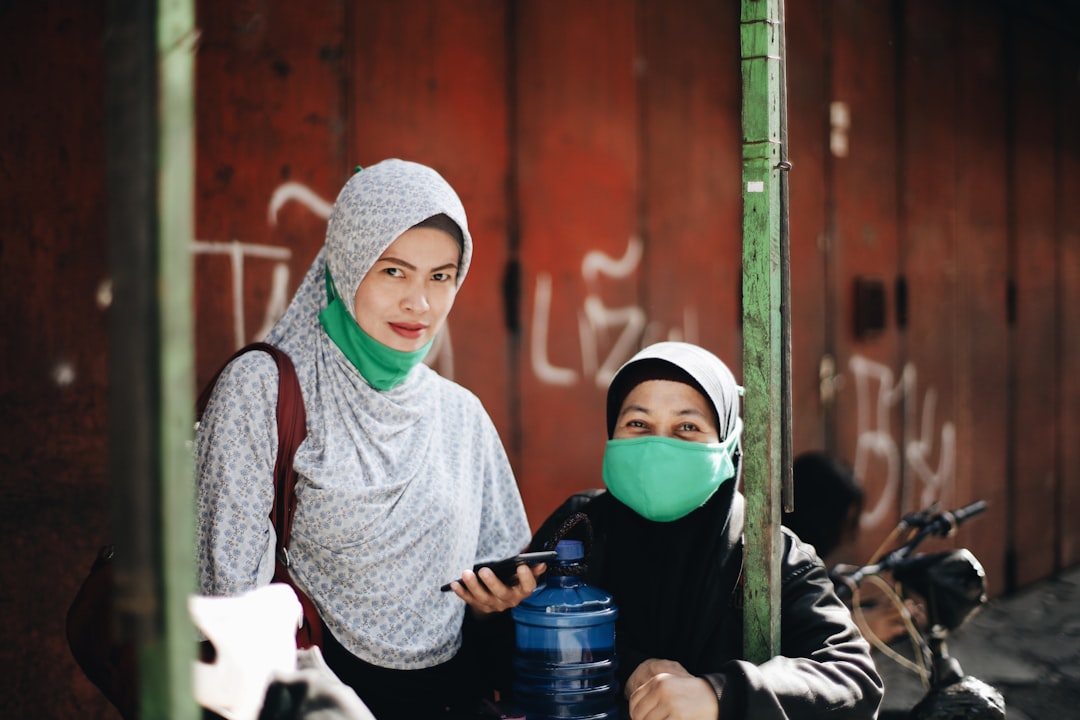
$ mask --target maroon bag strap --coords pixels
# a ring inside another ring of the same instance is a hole
[[[277,557],[289,565],[287,549],[295,506],[294,492],[296,476],[292,463],[296,450],[306,436],[306,414],[301,390],[294,365],[286,353],[275,346],[262,342],[248,344],[236,352],[221,367],[201,393],[196,406],[196,415],[200,419],[224,367],[243,354],[255,350],[266,352],[275,360],[279,374],[279,381],[276,414],[278,433],[278,447],[274,470],[275,486],[275,500],[272,508],[271,517],[277,536]]]
[[[236,352],[222,366],[200,394],[196,406],[196,417],[200,419],[224,367],[243,354],[255,350],[266,352],[275,360],[279,374],[276,420],[278,431],[278,447],[274,471],[275,495],[270,515],[277,537],[274,581],[287,583],[294,588],[304,610],[305,623],[298,635],[298,647],[321,646],[321,622],[314,604],[292,581],[288,569],[290,565],[288,546],[296,503],[294,492],[297,474],[293,467],[293,458],[297,449],[306,436],[306,415],[301,388],[293,363],[284,351],[268,343],[256,342],[245,346]]]

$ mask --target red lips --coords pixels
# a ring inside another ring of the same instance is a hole
[[[400,336],[409,339],[417,339],[422,337],[428,326],[422,324],[402,323],[389,323],[392,330]]]

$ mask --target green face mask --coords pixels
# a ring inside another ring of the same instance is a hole
[[[735,466],[732,456],[742,429],[741,420],[737,419],[735,429],[723,443],[699,443],[657,436],[608,440],[603,461],[603,477],[605,484],[613,496],[649,521],[668,522],[680,519],[706,503],[725,481],[735,476]]]
[[[328,298],[328,305],[319,315],[320,322],[331,339],[357,369],[369,385],[381,391],[389,390],[400,384],[414,367],[422,361],[429,351],[434,341],[430,341],[420,349],[412,352],[399,351],[382,344],[363,331],[349,313],[333,282],[328,266],[325,274]]]

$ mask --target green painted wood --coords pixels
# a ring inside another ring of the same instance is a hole
[[[158,68],[157,117],[158,164],[157,168],[158,316],[159,337],[146,340],[160,343],[158,432],[160,441],[157,497],[160,503],[159,547],[161,559],[159,632],[150,636],[140,645],[141,717],[178,719],[202,717],[191,690],[191,670],[196,648],[196,636],[187,609],[187,598],[194,590],[194,488],[190,449],[194,374],[191,240],[194,236],[194,73],[196,38],[193,0],[159,0],[156,19]]]
[[[743,378],[746,390],[744,400],[743,473],[746,498],[746,524],[744,645],[747,659],[759,663],[780,652],[779,593],[781,438],[782,418],[782,367],[783,363],[781,309],[782,294],[780,230],[781,224],[781,82],[782,78],[780,0],[743,0],[741,16],[743,163]]]

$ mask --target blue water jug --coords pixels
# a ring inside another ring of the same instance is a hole
[[[551,563],[542,583],[532,594],[511,611],[515,626],[514,682],[514,709],[530,720],[613,720],[618,718],[615,642],[615,622],[618,612],[610,594],[584,582],[584,549],[581,540],[562,540],[556,546],[557,558]]]

